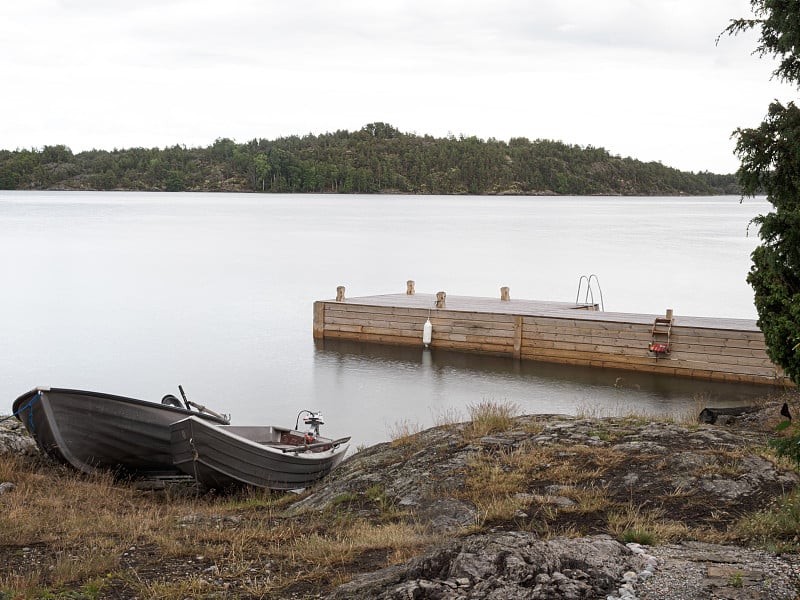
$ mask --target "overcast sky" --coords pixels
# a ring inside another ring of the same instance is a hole
[[[730,135],[736,127],[758,125],[772,99],[796,99],[796,90],[770,80],[774,62],[751,55],[757,38],[752,34],[714,41],[732,18],[751,15],[747,0],[1,0],[0,11],[0,148],[13,149],[65,144],[74,150],[208,145],[221,136],[243,142],[253,139],[359,129],[369,122],[384,121],[405,132],[441,136],[462,134],[504,140],[514,137],[555,139],[571,144],[601,146],[613,153],[693,171],[734,172],[738,164]]]

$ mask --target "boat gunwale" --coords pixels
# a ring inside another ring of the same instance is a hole
[[[349,440],[334,446],[337,439],[320,436],[321,443],[329,443],[333,446],[329,450],[324,450],[320,452],[300,453],[302,452],[285,452],[283,448],[271,445],[267,443],[258,442],[242,436],[227,428],[230,427],[276,427],[271,425],[257,426],[217,425],[210,425],[199,420],[202,425],[208,425],[208,428],[224,432],[224,437],[232,437],[236,441],[241,443],[254,449],[263,450],[267,450],[271,453],[284,458],[288,455],[308,461],[315,460],[320,461],[321,459],[335,456],[340,452],[345,452],[349,445]],[[198,421],[195,415],[190,415],[183,419],[178,420],[170,424],[170,430],[187,421]],[[303,432],[289,428],[277,427],[280,429],[292,433],[296,433],[302,436]]]
[[[73,394],[85,396],[150,408],[154,407],[188,417],[195,416],[224,425],[230,422],[226,420],[210,414],[162,403],[101,392],[68,388],[58,388],[39,386],[17,397],[12,406],[12,410],[17,419],[22,421],[19,414],[20,406],[25,399],[32,398],[41,393]]]

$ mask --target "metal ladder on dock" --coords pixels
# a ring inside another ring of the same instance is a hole
[[[673,317],[672,310],[668,309],[665,317],[656,317],[651,331],[651,341],[648,347],[649,351],[653,353],[657,358],[670,353],[671,349],[671,331],[673,323]]]
[[[579,300],[584,281],[586,282],[586,288],[584,300],[584,305],[595,305],[592,284],[592,280],[596,283],[600,298],[600,310],[604,311],[602,290],[598,278],[594,273],[590,275],[581,275],[579,279],[578,290],[576,296],[576,306],[580,306],[581,304]]]

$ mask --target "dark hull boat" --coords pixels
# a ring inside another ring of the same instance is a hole
[[[17,398],[13,405],[13,412],[34,438],[41,449],[50,456],[88,474],[98,468],[110,469],[125,474],[148,476],[178,474],[182,473],[173,464],[170,443],[170,424],[193,414],[200,422],[224,424],[229,421],[221,415],[201,413],[167,403],[169,398],[174,404],[180,404],[174,396],[165,396],[162,404],[102,393],[68,389],[38,387]]]
[[[325,476],[344,459],[350,437],[334,440],[316,435],[312,438],[300,431],[272,426],[244,426],[218,425],[191,415],[170,425],[173,460],[174,464],[206,487],[221,488],[246,485],[279,490],[297,489],[309,486]]]

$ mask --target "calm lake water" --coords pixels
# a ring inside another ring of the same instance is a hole
[[[355,445],[384,441],[403,426],[428,426],[440,420],[467,416],[467,406],[487,400],[515,402],[521,411],[605,415],[629,412],[680,414],[700,403],[715,405],[746,401],[765,389],[647,376],[588,370],[408,348],[313,342],[312,302],[334,297],[337,284],[346,286],[348,296],[404,292],[406,279],[415,279],[417,292],[499,297],[499,287],[510,286],[512,297],[574,302],[580,275],[598,275],[606,310],[657,313],[673,307],[676,315],[757,318],[745,279],[757,238],[748,221],[771,208],[763,199],[739,201],[738,197],[668,198],[481,197],[24,192],[0,192],[0,324],[0,413],[9,412],[13,398],[37,385],[92,389],[158,401],[181,383],[191,399],[233,416],[234,423],[293,424],[299,409],[323,410],[329,436],[353,435]]]

